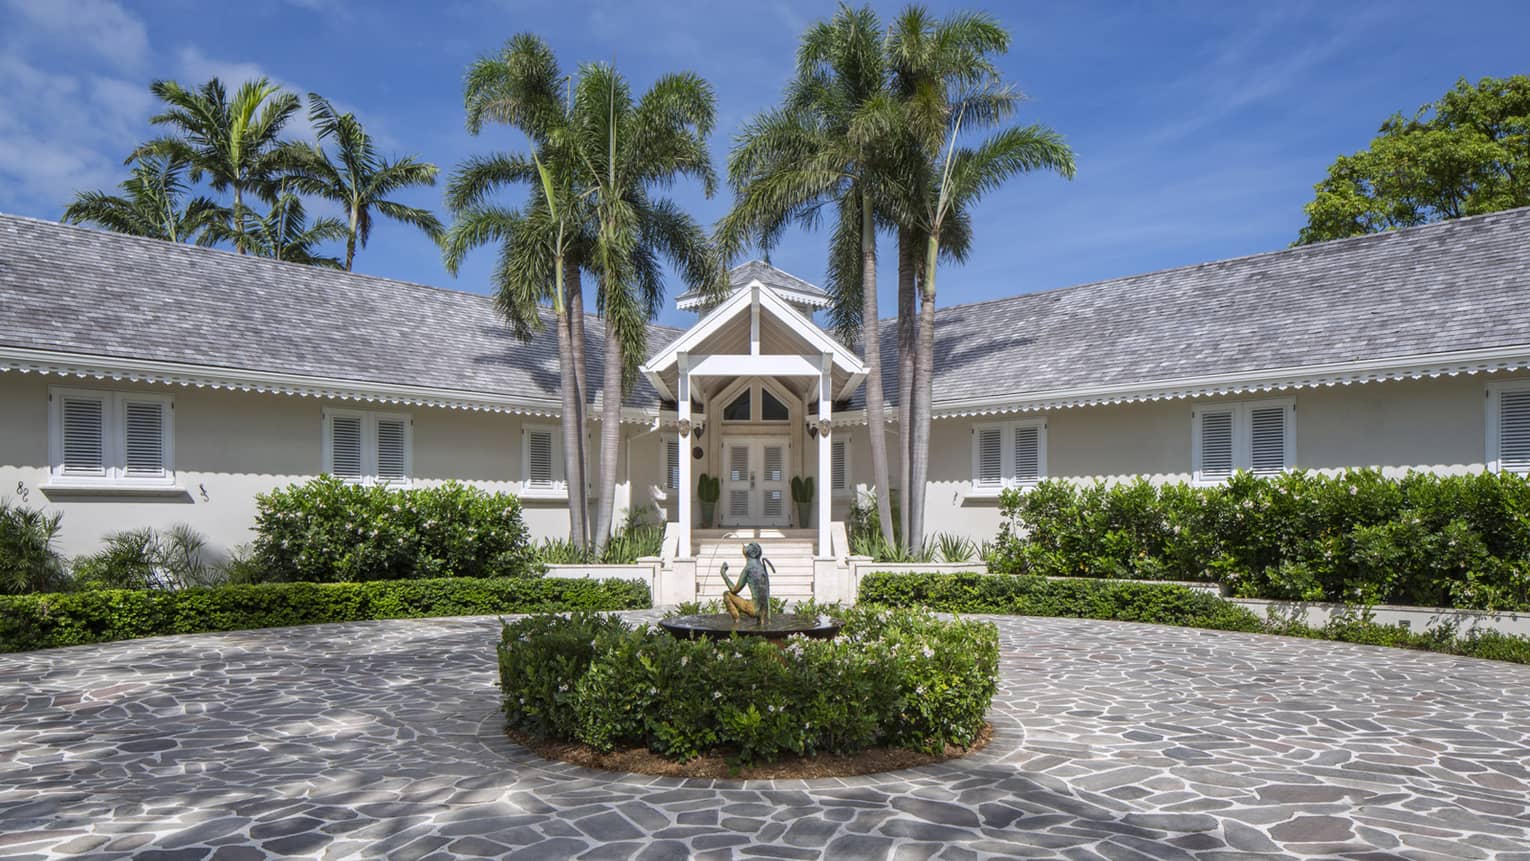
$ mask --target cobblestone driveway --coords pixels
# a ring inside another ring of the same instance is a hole
[[[1054,619],[1001,618],[1002,677],[992,746],[970,759],[896,774],[843,780],[738,782],[617,776],[540,762],[504,739],[494,707],[493,618],[379,622],[153,639],[0,657],[0,857],[260,858],[269,856],[427,858],[944,858],[1015,857],[1232,859],[1262,855],[1367,858],[1530,858],[1530,667],[1339,644],[1150,626]]]

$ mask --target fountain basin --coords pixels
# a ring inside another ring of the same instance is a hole
[[[828,616],[811,616],[796,614],[773,615],[765,624],[746,616],[737,621],[725,613],[713,614],[676,616],[661,620],[658,624],[673,635],[683,639],[724,639],[735,634],[748,637],[758,637],[773,641],[781,641],[793,635],[799,634],[816,639],[828,639],[836,636],[843,623]]]

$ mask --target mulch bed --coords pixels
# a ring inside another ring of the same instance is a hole
[[[684,763],[674,762],[642,747],[603,753],[581,743],[538,739],[518,730],[506,730],[509,738],[544,758],[594,769],[676,777],[739,779],[808,779],[873,774],[917,767],[957,758],[984,747],[992,736],[992,726],[985,724],[971,748],[964,748],[948,745],[942,755],[932,755],[900,748],[878,747],[850,755],[821,754],[813,757],[789,757],[770,764],[751,766],[733,766],[722,753],[710,753]]]

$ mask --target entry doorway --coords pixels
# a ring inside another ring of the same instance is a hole
[[[723,471],[720,492],[721,523],[727,526],[788,526],[791,518],[788,466],[790,462],[790,436],[726,437],[723,442]]]

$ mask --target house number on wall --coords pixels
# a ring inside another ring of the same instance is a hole
[[[27,502],[29,495],[29,491],[22,481],[18,481],[16,492],[17,494],[23,502]]]

